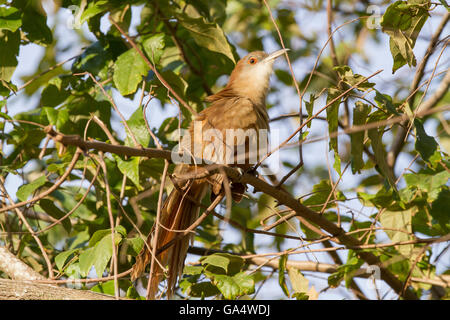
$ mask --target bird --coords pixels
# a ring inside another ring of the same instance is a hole
[[[250,151],[251,139],[257,139],[261,136],[260,132],[269,131],[269,119],[265,103],[274,62],[279,57],[285,54],[289,49],[284,48],[268,54],[262,51],[251,52],[238,61],[229,78],[227,85],[217,93],[206,97],[206,102],[210,104],[196,116],[189,126],[188,134],[184,135],[179,145],[179,150],[186,151],[197,159],[212,163],[225,163],[244,171],[250,170],[257,162]],[[156,226],[155,224],[146,240],[146,244],[136,258],[131,274],[132,282],[142,276],[146,268],[152,262],[152,244],[156,243],[156,248],[161,248],[175,238],[179,232],[188,229],[199,216],[200,204],[209,190],[212,202],[225,192],[224,184],[227,180],[219,173],[205,178],[188,180],[173,188],[162,205],[160,217],[160,226],[155,243],[154,241]],[[149,279],[150,283],[147,295],[150,299],[155,299],[158,292],[160,283],[166,276],[167,282],[167,298],[172,297],[178,279],[181,275],[188,248],[193,238],[192,232],[189,236],[179,239],[155,257],[158,261],[152,269]],[[201,173],[204,169],[195,163],[180,163],[174,169],[173,176]],[[229,186],[233,201],[240,202],[247,186],[232,182]],[[231,132],[241,132],[232,136],[231,142],[225,138]],[[248,132],[257,133],[251,137]],[[205,133],[211,133],[207,139]],[[161,267],[167,267],[166,272]],[[256,143],[258,151],[260,146]]]

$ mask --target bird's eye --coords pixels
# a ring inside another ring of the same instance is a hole
[[[251,57],[248,61],[249,64],[254,64],[258,62],[258,59],[254,57]]]

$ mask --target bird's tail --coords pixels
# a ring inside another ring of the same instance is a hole
[[[198,203],[203,199],[208,187],[207,182],[194,180],[192,184],[184,190],[175,188],[169,195],[164,203],[161,211],[160,220],[156,250],[163,247],[173,239],[181,232],[190,227],[198,217],[199,209]],[[182,271],[189,244],[193,237],[193,233],[178,240],[167,249],[156,256],[156,261],[149,279],[150,283],[148,296],[153,300],[158,292],[158,286],[164,275],[162,267],[167,267],[167,297],[171,296],[175,287],[178,278]],[[152,254],[151,250],[156,228],[155,225],[147,239],[147,244],[137,257],[131,275],[133,281],[141,276],[145,270],[146,266],[152,261]]]

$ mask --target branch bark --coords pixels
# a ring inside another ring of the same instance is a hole
[[[11,278],[15,280],[42,280],[46,279],[46,278],[34,270],[19,259],[17,257],[4,247],[0,247],[0,270],[6,274]]]
[[[46,284],[41,284],[28,281],[19,281],[4,279],[0,279],[0,300],[114,300],[114,297],[90,291],[58,287]]]

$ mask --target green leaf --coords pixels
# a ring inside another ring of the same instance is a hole
[[[82,277],[86,277],[95,261],[96,258],[95,253],[95,246],[91,248],[87,249],[80,254],[79,258],[79,262],[80,274]]]
[[[104,12],[107,7],[108,1],[104,0],[99,0],[101,1],[90,1],[87,7],[82,13],[80,17],[80,22],[81,24],[100,13]]]
[[[98,277],[102,277],[102,276],[107,265],[112,256],[112,239],[110,234],[101,239],[96,245],[94,251],[95,259],[94,266]],[[122,238],[119,233],[115,233],[114,240],[116,245]]]
[[[0,48],[2,48],[0,51],[0,78],[2,87],[6,86],[7,89],[11,89],[5,83],[10,81],[15,70],[18,62],[16,57],[17,57],[19,53],[20,39],[20,33],[21,32],[17,31],[13,33],[9,31],[0,32]],[[2,96],[4,90],[2,88]],[[10,90],[8,90],[8,95]]]
[[[58,220],[65,216],[65,213],[58,208],[54,203],[54,202],[48,199],[41,199],[39,202],[39,206],[49,215],[54,218]],[[66,219],[62,220],[61,224],[67,232],[69,234],[70,234],[72,226],[69,218],[67,217]]]
[[[225,35],[222,29],[218,25],[214,23],[207,23],[203,17],[197,18],[192,18],[184,14],[178,15],[179,23],[186,29],[190,32],[190,35],[199,46],[206,48],[211,51],[220,53],[226,56],[233,62],[235,61],[231,48]]]
[[[33,6],[29,6],[24,12],[22,20],[23,21],[22,30],[27,34],[27,38],[31,41],[39,45],[46,46],[53,42],[53,37],[52,32],[47,25],[47,20],[46,16],[40,13],[33,9]],[[45,12],[40,3],[38,8],[40,12]]]
[[[352,70],[349,66],[343,65],[345,66],[338,66],[333,68],[339,75],[343,82],[347,83],[350,86],[354,86],[358,83],[362,81],[365,77],[359,74],[354,74]],[[358,85],[356,89],[360,91],[366,91],[371,88],[375,86],[375,84],[371,83],[366,80]]]
[[[332,191],[332,188],[329,179],[324,179],[317,184],[313,186],[312,195],[302,202],[306,206],[311,206],[311,210],[320,211],[325,203],[329,196]],[[342,201],[346,199],[344,194],[337,190],[335,190],[336,194],[336,199]],[[335,205],[333,202],[329,202],[326,208],[329,208]],[[334,200],[334,197],[330,198]]]
[[[292,297],[298,300],[309,300],[309,295],[308,295],[304,292],[296,292],[292,294]]]
[[[374,99],[377,104],[382,110],[386,110],[392,114],[399,115],[392,101],[392,97],[391,97],[388,95],[380,93],[378,90],[375,90],[376,94]]]
[[[450,7],[445,0],[439,0],[439,1],[447,10],[448,11],[450,12]]]
[[[149,37],[143,38],[145,39],[141,42],[143,47],[145,52],[149,58],[153,65],[158,64],[162,56],[165,45],[164,33],[159,33],[152,35]]]
[[[312,118],[313,115],[314,103],[317,98],[314,94],[310,94],[309,102],[306,102],[305,100],[305,106],[308,114],[308,118]],[[308,128],[312,127],[311,126],[311,121],[309,121],[307,125]]]
[[[146,126],[143,111],[141,107],[138,107],[134,113],[130,117],[127,123],[130,129],[133,133],[138,143],[145,147],[149,145],[151,137]],[[128,130],[127,132],[127,136],[125,140],[125,145],[130,146],[134,146],[133,140],[129,136]]]
[[[229,275],[233,275],[240,271],[244,263],[244,259],[239,256],[231,254],[225,253],[214,253],[216,254],[209,255],[200,259],[203,266],[206,266],[206,270],[212,273],[224,273]],[[224,270],[222,272],[216,268]]]
[[[355,271],[359,270],[359,269],[364,262],[364,260],[357,258],[352,250],[349,251],[349,256],[345,264],[338,267],[335,273],[332,273],[328,278],[328,283],[330,287],[334,288],[338,287],[341,281],[345,280],[347,288],[349,285],[351,280],[355,275]]]
[[[387,189],[383,186],[376,194],[367,194],[360,192],[357,193],[359,198],[365,206],[375,206],[379,208],[390,208],[395,207],[396,202],[394,199],[393,189],[385,190]]]
[[[433,218],[433,219],[437,221],[445,232],[448,233],[450,229],[450,217],[449,213],[450,195],[450,191],[447,189],[443,189],[438,195],[435,201],[432,202],[431,207],[430,214]]]
[[[450,178],[450,173],[445,170],[435,174],[421,174],[423,173],[405,174],[404,177],[405,181],[409,187],[416,187],[420,190],[428,193],[427,201],[430,202],[436,200],[441,190],[448,182]]]
[[[72,66],[72,72],[84,72],[86,71],[91,73],[94,75],[98,75],[102,78],[109,77],[108,72],[108,67],[110,67],[112,63],[113,58],[112,49],[112,44],[109,42],[101,41],[97,41],[92,44],[86,48],[83,52],[74,62]]]
[[[431,4],[430,0],[420,0],[413,3],[409,3],[402,1],[397,1],[389,6],[382,17],[381,22],[382,30],[390,36],[390,41],[389,41],[391,53],[394,61],[393,66],[393,73],[398,69],[407,63],[410,67],[416,65],[416,61],[413,50],[417,38],[429,15],[428,10]]]
[[[339,155],[338,152],[335,152],[334,155],[334,160],[333,167],[337,173],[341,176],[342,175],[341,168],[341,160]]]
[[[138,188],[140,191],[142,188],[139,179],[139,169],[140,157],[131,157],[131,159],[127,160],[123,160],[118,156],[114,156],[117,162],[119,170],[131,180]]]
[[[69,249],[71,250],[64,251],[58,254],[55,258],[55,264],[59,271],[62,271],[65,265],[65,263],[69,257],[79,250],[80,249]]]
[[[48,120],[50,124],[55,125],[58,130],[61,131],[69,121],[69,112],[65,109],[55,109],[51,107],[44,107],[42,108],[43,114],[45,114],[46,115]]]
[[[91,290],[92,291],[101,293],[114,296],[115,294],[115,289],[114,280],[111,280],[103,283],[99,283],[92,287]]]
[[[16,67],[11,67],[8,71],[8,68],[3,68],[2,65],[1,58],[0,59],[0,96],[7,97],[13,92],[17,92],[17,86],[13,84],[9,81],[4,81],[6,80],[1,79],[2,75],[7,74],[10,72],[14,72],[15,68]],[[1,102],[6,103],[5,99]],[[1,44],[1,40],[0,38],[0,42]],[[0,56],[1,57],[1,53]]]
[[[0,117],[7,120],[13,120],[13,118],[7,114],[3,112],[0,112]],[[0,110],[6,103],[6,101],[0,101]]]
[[[185,265],[183,270],[183,274],[188,275],[200,275],[202,272],[204,267],[200,266]]]
[[[328,124],[328,131],[330,135],[335,134],[338,130],[338,119],[339,111],[340,99],[338,99],[326,109],[327,120]],[[341,94],[340,90],[334,87],[330,87],[332,88],[328,88],[327,104],[333,100]],[[335,153],[338,153],[338,142],[337,137],[330,138],[329,146],[330,150],[334,150]]]
[[[28,184],[24,185],[23,185],[19,188],[16,194],[17,198],[21,201],[26,201],[31,194],[46,183],[47,180],[45,175],[43,175]]]
[[[56,107],[65,100],[70,95],[70,91],[65,89],[63,86],[63,80],[59,77],[55,77],[49,81],[47,85],[42,92],[41,96],[41,100],[42,106],[49,107]]]
[[[90,248],[86,250],[81,254],[79,258],[80,264],[80,272],[82,276],[86,276],[89,272],[92,266],[94,266],[98,277],[103,277],[102,276],[107,265],[112,256],[112,242],[111,231],[107,229],[108,230],[100,230],[94,233],[89,242]],[[122,235],[123,231],[118,226],[114,235],[114,241],[115,245],[119,244],[123,237]]]
[[[115,232],[119,234],[121,237],[125,237],[127,236],[127,232],[125,228],[125,227],[121,226],[123,225],[119,225],[115,227]]]
[[[278,79],[284,84],[288,86],[292,84],[292,77],[290,73],[284,70],[280,69],[276,69],[274,72]]]
[[[176,74],[171,70],[167,70],[161,73],[162,77],[166,80],[175,92],[181,97],[185,97],[186,92],[188,85],[181,75]]]
[[[327,118],[328,126],[328,131],[330,135],[338,133],[339,118],[338,120],[339,114],[339,108],[341,100],[342,99],[338,99],[326,109]],[[337,136],[330,138],[329,146],[330,150],[334,150],[334,157],[335,159],[333,167],[340,176],[341,174],[341,162],[338,151],[338,140]],[[334,87],[328,88],[327,104],[341,94],[340,90]]]
[[[419,153],[423,160],[429,162],[431,157],[436,153],[439,153],[438,148],[438,144],[435,139],[427,134],[424,128],[421,120],[415,119],[414,121],[416,136],[415,148]]]
[[[14,32],[19,28],[22,26],[22,15],[20,11],[16,8],[12,7],[6,8],[8,7],[0,7],[0,30],[8,30],[12,32]]]
[[[382,174],[387,180],[390,186],[396,191],[397,191],[394,177],[391,169],[388,165],[387,162],[385,149],[382,142],[382,138],[384,131],[384,126],[368,130],[368,135],[370,139],[376,162],[378,168]],[[378,111],[371,114],[369,118],[368,123],[374,122],[382,120],[386,118],[386,114],[380,111]]]
[[[192,297],[203,298],[208,297],[215,296],[221,293],[218,288],[218,287],[213,284],[210,282],[198,282],[200,283],[195,283],[188,286],[184,291],[186,294]]]
[[[351,141],[351,160],[352,172],[354,175],[357,171],[359,174],[364,166],[363,155],[364,145],[364,141],[365,131],[360,131],[358,132],[352,133],[350,137]],[[371,109],[370,106],[359,101],[355,103],[355,108],[353,114],[353,126],[358,126],[366,124],[367,117]]]
[[[91,237],[88,244],[89,247],[93,247],[102,239],[108,235],[112,234],[111,233],[111,229],[102,229],[104,230],[99,230],[95,231],[93,235]]]
[[[244,272],[240,272],[233,276],[223,275],[214,275],[213,282],[221,292],[225,299],[232,300],[230,299],[235,299],[240,296],[254,293],[255,289],[255,283],[252,276],[248,275]]]
[[[126,293],[126,297],[130,299],[141,300],[145,300],[145,297],[141,297],[139,294],[139,293],[134,286],[129,286]]]
[[[119,56],[114,66],[113,80],[116,87],[123,96],[129,95],[135,93],[139,85],[150,69],[138,52],[133,48],[127,51]]]
[[[278,282],[284,294],[288,297],[290,296],[289,291],[287,287],[285,278],[286,264],[288,257],[289,256],[285,254],[281,256],[279,260],[278,277]]]
[[[145,241],[141,238],[138,236],[137,236],[133,238],[127,238],[125,243],[128,247],[127,248],[127,254],[131,255],[136,257],[141,251],[145,244]]]
[[[74,249],[84,247],[85,243],[89,240],[89,234],[87,230],[83,230],[85,231],[78,232],[75,237],[70,238],[70,242],[69,249]]]

